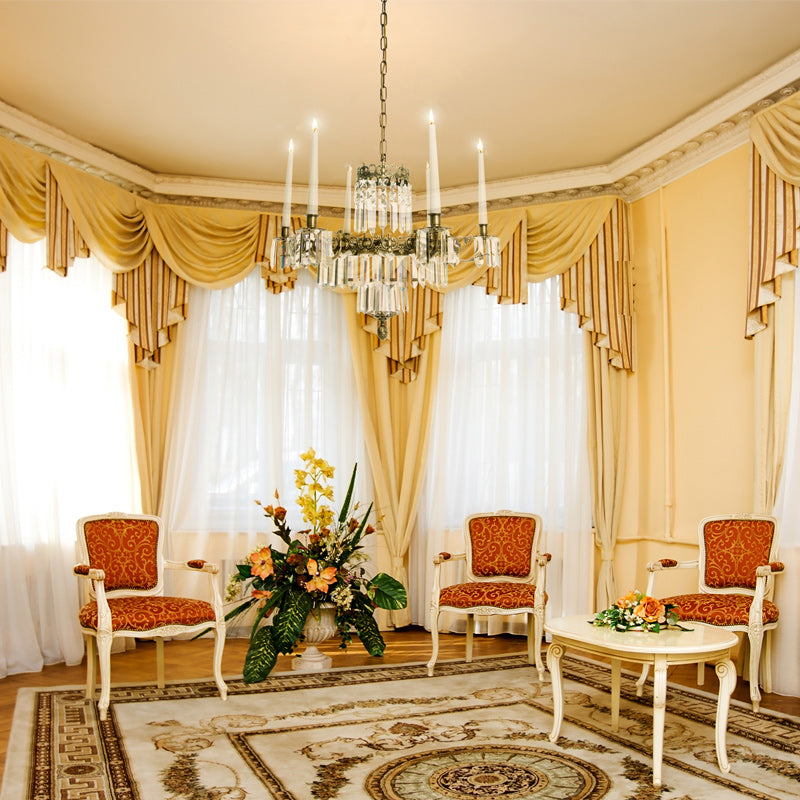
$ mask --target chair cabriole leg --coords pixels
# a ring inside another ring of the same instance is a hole
[[[110,703],[110,659],[113,637],[110,633],[106,634],[98,631],[97,641],[97,645],[99,660],[99,668],[101,687],[100,697],[98,703],[99,716],[101,721],[106,720],[108,710]]]
[[[93,699],[96,687],[97,659],[97,655],[95,643],[95,636],[86,634],[85,638],[86,642],[86,675],[86,688],[85,695],[86,699]]]
[[[428,676],[432,676],[434,671],[434,667],[438,657],[439,641],[438,626],[439,614],[439,610],[438,606],[432,606],[430,616],[430,623],[432,646],[432,653],[427,665],[427,672]]]
[[[222,660],[225,638],[225,630],[223,626],[221,631],[219,627],[215,631],[215,643],[213,659],[213,672],[216,684],[218,688],[221,699],[226,701],[227,695],[227,686],[222,677],[221,670]]]
[[[155,637],[156,647],[157,684],[157,687],[163,689],[165,686],[164,650],[164,638],[160,636]]]
[[[466,615],[466,662],[469,663],[473,661],[473,640],[475,616],[471,613]]]
[[[760,673],[760,660],[763,636],[763,630],[759,628],[755,631],[751,630],[749,634],[750,655],[749,656],[749,675],[750,695],[753,711],[759,713],[761,695],[759,687]]]

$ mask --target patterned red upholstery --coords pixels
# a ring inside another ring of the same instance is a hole
[[[109,599],[108,603],[112,616],[112,631],[147,631],[174,624],[191,626],[208,622],[213,624],[215,620],[214,610],[210,603],[197,599],[156,596],[136,596]],[[97,603],[93,601],[83,606],[79,613],[80,625],[85,628],[97,630]]]
[[[528,517],[508,515],[491,515],[483,517],[476,517],[470,520],[469,529],[472,552],[472,572],[480,577],[505,576],[525,577],[531,573],[531,554],[535,531],[535,521]]]
[[[718,594],[696,593],[662,598],[663,603],[677,605],[681,620],[702,622],[719,626],[747,626],[749,622],[749,612],[753,599],[751,595],[731,594]],[[765,599],[763,603],[763,624],[777,622],[779,615],[779,608],[772,602]]]
[[[156,556],[158,540],[158,524],[153,520],[109,518],[86,521],[84,529],[91,567],[105,571],[105,590],[110,591],[118,589],[151,589],[158,584],[158,573]]]
[[[756,567],[769,563],[771,546],[775,530],[771,520],[749,519],[708,520],[703,529],[706,555],[705,584],[711,588],[746,587],[754,590],[756,585]]]
[[[490,606],[507,610],[521,608],[534,608],[536,586],[528,584],[501,582],[473,582],[447,586],[440,591],[439,605],[464,609],[482,606]],[[545,603],[547,597],[545,593]]]

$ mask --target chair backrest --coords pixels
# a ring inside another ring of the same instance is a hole
[[[82,559],[92,568],[102,569],[105,573],[105,591],[108,596],[123,595],[152,595],[160,593],[163,587],[164,560],[163,555],[163,523],[157,516],[114,513],[82,517],[77,524],[77,533]]]
[[[503,510],[491,513],[474,514],[466,518],[464,526],[467,578],[471,581],[488,581],[500,579],[527,583],[535,576],[535,555],[538,549],[542,526],[541,518],[535,514]]]
[[[756,567],[778,560],[779,530],[777,519],[769,515],[738,514],[706,517],[699,524],[699,560],[700,588],[702,592],[721,593],[730,592],[753,594],[756,586]]]

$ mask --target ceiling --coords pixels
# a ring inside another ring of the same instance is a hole
[[[344,185],[346,167],[379,158],[379,0],[26,0],[19,2],[0,1],[0,101],[5,104],[0,124],[13,130],[18,118],[64,138],[66,150],[78,139],[156,176],[178,176],[173,185],[196,178],[263,184],[276,199],[284,176],[288,141],[295,140],[295,184],[306,184],[312,118],[318,119],[321,188]],[[436,114],[441,188],[474,187],[477,175],[476,140],[484,141],[487,180],[509,192],[538,176],[538,186],[575,174],[573,182],[632,166],[631,157],[653,140],[668,148],[667,134],[771,69],[780,80],[800,78],[800,0],[388,0],[388,160],[409,166],[416,191],[424,191],[429,108]]]

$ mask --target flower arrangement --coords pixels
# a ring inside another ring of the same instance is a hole
[[[228,583],[225,600],[243,599],[225,618],[229,620],[256,608],[243,674],[246,684],[264,680],[273,668],[279,654],[290,654],[302,639],[307,616],[324,603],[335,603],[337,635],[344,650],[350,642],[354,628],[369,655],[381,656],[386,646],[373,615],[375,607],[398,610],[407,606],[406,590],[400,582],[383,572],[368,579],[364,565],[367,558],[363,551],[363,537],[375,531],[368,521],[372,503],[360,519],[357,515],[358,503],[352,504],[357,465],[353,469],[344,504],[337,516],[332,508],[334,468],[311,449],[301,455],[305,468],[295,470],[295,484],[299,491],[297,503],[309,528],[293,535],[286,522],[286,509],[279,505],[259,505],[275,526],[275,532],[285,547],[264,544],[256,548],[240,563]]]
[[[678,606],[663,603],[659,600],[634,590],[617,600],[613,606],[597,613],[590,623],[596,626],[609,626],[619,631],[639,630],[658,633],[663,629],[673,628],[683,630],[690,630],[679,625],[680,616]]]

